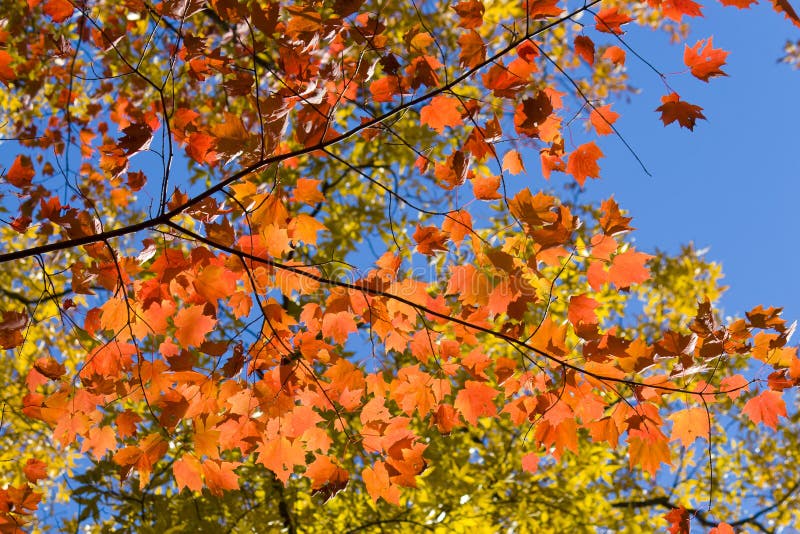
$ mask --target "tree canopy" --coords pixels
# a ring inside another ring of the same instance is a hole
[[[345,532],[652,531],[771,531],[800,522],[800,481],[791,468],[798,442],[798,410],[791,406],[800,377],[800,360],[780,308],[758,306],[738,318],[720,318],[721,267],[688,244],[677,254],[636,248],[630,211],[612,197],[593,203],[580,194],[602,176],[603,144],[613,139],[638,161],[637,144],[614,125],[636,86],[626,73],[629,61],[643,61],[664,84],[664,95],[653,105],[653,126],[695,130],[706,118],[702,107],[681,97],[682,84],[725,76],[727,53],[710,37],[683,45],[684,74],[663,74],[625,40],[628,27],[645,25],[683,43],[702,6],[692,0],[604,1],[513,0],[442,2],[347,0],[288,2],[261,0],[84,0],[0,0],[1,197],[0,316],[3,469],[0,475],[0,532],[61,530],[163,532]],[[794,32],[800,19],[788,0],[773,0],[775,11]],[[720,0],[723,5],[747,10],[754,0]],[[783,61],[796,65],[796,47],[789,42]],[[568,187],[556,187],[553,176],[569,176]]]

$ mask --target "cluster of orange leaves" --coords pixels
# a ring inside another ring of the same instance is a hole
[[[299,245],[315,245],[324,226],[312,213],[327,198],[319,180],[306,177],[268,192],[248,177],[268,160],[292,166],[301,155],[318,152],[356,132],[367,140],[380,133],[380,119],[367,119],[352,132],[338,132],[329,120],[339,102],[357,99],[359,86],[374,105],[394,105],[430,90],[430,98],[418,98],[420,123],[440,135],[463,128],[464,142],[439,161],[420,154],[415,169],[448,191],[470,182],[475,199],[491,201],[503,198],[501,176],[482,174],[472,162],[499,156],[492,141],[503,137],[503,121],[443,88],[443,66],[433,50],[434,38],[418,26],[403,36],[408,51],[403,66],[382,56],[378,75],[372,80],[350,57],[335,78],[312,52],[322,31],[335,34],[325,44],[331,57],[346,50],[352,34],[379,50],[389,38],[373,13],[357,13],[360,2],[342,3],[344,12],[327,20],[311,5],[286,7],[286,21],[272,14],[277,5],[248,7],[234,2],[211,2],[230,24],[250,17],[265,35],[282,34],[307,46],[281,49],[282,68],[293,74],[265,103],[260,132],[240,115],[226,111],[216,123],[182,103],[167,117],[154,106],[139,106],[121,94],[108,113],[122,135],[115,139],[105,124],[79,138],[83,149],[100,153],[93,179],[110,181],[118,197],[144,187],[144,175],[128,171],[130,158],[148,148],[156,131],[165,127],[194,163],[214,167],[240,156],[244,170],[231,186],[240,207],[219,203],[211,194],[193,199],[177,190],[158,223],[194,243],[190,252],[148,239],[138,257],[116,253],[100,235],[90,212],[61,204],[56,196],[35,188],[35,161],[20,153],[6,173],[6,180],[28,197],[14,224],[23,233],[34,217],[50,231],[84,244],[85,256],[69,265],[74,293],[108,292],[108,299],[85,310],[82,327],[89,335],[110,340],[91,349],[73,382],[65,366],[49,356],[38,359],[28,375],[23,413],[52,425],[55,439],[66,446],[77,442],[97,460],[110,453],[124,478],[135,472],[146,486],[157,462],[170,453],[177,487],[218,493],[238,487],[237,460],[255,459],[285,484],[293,473],[308,476],[313,490],[329,497],[344,487],[350,476],[337,454],[354,447],[375,459],[359,473],[373,499],[399,503],[400,488],[413,487],[426,466],[421,428],[447,433],[485,417],[504,417],[519,425],[535,423],[534,442],[539,450],[578,452],[579,429],[615,448],[626,434],[631,463],[653,474],[670,460],[670,440],[686,446],[710,434],[706,410],[692,407],[661,417],[666,395],[683,389],[677,380],[725,356],[748,352],[775,369],[766,388],[743,408],[752,421],[774,427],[787,410],[779,392],[800,382],[800,359],[786,343],[791,332],[775,309],[757,309],[729,326],[719,325],[708,302],[701,303],[689,333],[666,331],[657,340],[629,339],[601,325],[596,310],[601,304],[589,294],[571,295],[565,321],[548,315],[534,330],[525,324],[525,313],[542,299],[530,282],[544,277],[540,269],[570,261],[579,219],[557,197],[524,189],[508,199],[509,212],[522,231],[499,248],[481,241],[468,210],[450,211],[439,224],[426,219],[412,235],[418,253],[430,257],[462,246],[473,254],[474,262],[450,266],[447,279],[433,283],[401,276],[401,257],[388,252],[360,279],[346,283],[292,259]],[[528,91],[540,65],[542,42],[526,37],[507,56],[489,59],[487,44],[476,29],[483,24],[481,1],[458,3],[460,67],[477,72],[484,92],[513,102],[514,135],[537,142],[543,175],[566,172],[581,186],[600,175],[601,150],[593,140],[568,150],[563,135],[564,94],[551,87]],[[648,256],[618,239],[632,228],[611,198],[600,206],[599,228],[576,263],[591,290],[625,289],[649,279]],[[248,94],[255,81],[202,39],[185,39],[175,59],[194,85],[222,75],[230,95]],[[364,370],[342,355],[351,336],[366,327],[385,350],[409,354],[415,361],[394,374]],[[684,63],[703,82],[720,75],[727,56],[708,39],[685,49]],[[617,46],[600,47],[583,34],[572,41],[575,54],[586,64],[625,64],[625,51]],[[709,403],[739,396],[750,384],[736,374],[713,384],[695,381],[690,391]],[[703,110],[672,93],[662,98],[661,120],[692,129]],[[249,347],[217,335],[226,316],[243,322],[255,312],[262,318],[260,336]],[[4,349],[19,346],[29,319],[24,313],[3,311],[0,340]],[[632,19],[621,7],[608,7],[596,13],[594,30],[618,36]],[[34,499],[24,486],[0,494],[5,515],[34,509]],[[588,120],[597,135],[612,135],[618,114],[607,104],[592,107]],[[670,19],[699,15],[699,5],[690,1],[650,1]],[[530,21],[565,15],[554,0],[525,1]],[[69,19],[73,8],[70,2],[50,0],[41,8],[56,23]],[[482,341],[493,337],[521,350],[520,358],[491,355]],[[523,154],[512,148],[502,156],[502,171],[524,172]],[[0,49],[0,80],[9,83],[18,72],[9,54]],[[581,339],[582,365],[570,364],[569,334]],[[629,386],[632,398],[610,405],[615,383]],[[279,299],[307,300],[298,314],[290,314]],[[300,96],[312,85],[322,88],[313,106]],[[163,16],[178,18],[174,1],[156,6]],[[205,231],[203,236],[177,220],[180,214]],[[54,133],[47,133],[37,147],[54,147]],[[797,22],[790,5],[778,0],[776,6]],[[522,467],[535,471],[538,459],[527,455]]]

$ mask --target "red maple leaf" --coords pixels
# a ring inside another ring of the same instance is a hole
[[[603,157],[603,153],[593,141],[580,146],[569,155],[566,168],[566,173],[571,174],[580,185],[583,186],[587,178],[599,178],[600,169],[597,160]]]
[[[706,43],[705,40],[699,40],[694,47],[685,46],[684,55],[684,63],[691,69],[691,73],[699,79],[708,82],[711,77],[728,75],[721,70],[721,66],[725,64],[728,53],[721,49],[713,49],[713,37],[710,37]]]
[[[596,22],[595,27],[598,31],[602,32],[618,34],[623,34],[624,32],[620,26],[634,20],[626,14],[620,12],[618,7],[608,7],[598,12],[595,18]]]
[[[677,93],[672,93],[669,95],[662,97],[662,105],[655,110],[661,112],[661,118],[665,126],[677,121],[681,127],[693,130],[697,119],[705,119],[701,107],[682,101]]]

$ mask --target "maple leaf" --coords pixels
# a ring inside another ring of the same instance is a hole
[[[487,177],[477,177],[472,180],[474,197],[480,200],[495,200],[503,197],[501,193],[498,190],[501,184],[501,176],[491,176]]]
[[[720,392],[726,393],[731,400],[735,399],[748,390],[749,382],[741,375],[737,374],[729,377],[726,377],[720,381]]]
[[[234,471],[239,465],[237,462],[229,462],[209,459],[204,461],[202,465],[202,469],[206,484],[210,492],[214,495],[221,496],[224,490],[234,490],[239,489],[238,477]]]
[[[685,46],[684,55],[684,63],[691,69],[691,73],[699,79],[708,82],[711,77],[720,76],[728,76],[720,68],[725,62],[728,52],[721,49],[713,49],[713,37],[710,37],[706,43],[705,40],[699,40],[694,47]]]
[[[470,213],[464,210],[457,210],[447,214],[445,219],[442,224],[442,230],[448,233],[451,240],[458,245],[465,237],[471,233],[472,229],[472,219]]]
[[[538,129],[550,115],[553,111],[553,107],[549,95],[543,91],[539,91],[534,98],[528,98],[523,100],[517,107],[514,116],[514,122],[517,132],[525,134],[532,137],[538,135]]]
[[[644,264],[654,256],[638,252],[631,248],[615,256],[608,270],[609,280],[619,288],[626,288],[633,284],[643,282],[650,278],[650,272]]]
[[[14,70],[11,65],[13,59],[11,55],[5,50],[0,49],[0,81],[7,85],[16,78],[16,74]]]
[[[322,326],[322,332],[324,336],[333,338],[337,344],[342,344],[346,342],[350,333],[357,331],[357,324],[353,318],[353,314],[347,311],[335,313],[328,313],[324,316]]]
[[[661,118],[665,126],[677,121],[681,127],[693,130],[697,119],[705,119],[701,107],[682,101],[677,93],[672,93],[669,95],[662,97],[662,105],[655,110],[661,112]]]
[[[215,139],[213,136],[199,132],[195,132],[188,137],[186,149],[187,154],[193,159],[199,163],[209,163],[213,161],[216,156],[212,150],[215,145]]]
[[[391,483],[385,462],[381,461],[376,461],[372,467],[366,467],[362,472],[362,477],[368,493],[375,503],[380,498],[382,498],[391,504],[399,504],[400,492],[396,485]]]
[[[25,189],[31,185],[32,179],[35,175],[31,160],[29,157],[22,155],[18,155],[14,161],[6,174],[6,179],[13,185],[21,189]]]
[[[598,135],[608,135],[613,133],[613,129],[612,126],[619,117],[619,114],[610,110],[612,104],[607,104],[607,105],[596,107],[590,112],[590,121]]]
[[[46,0],[43,7],[44,12],[55,22],[58,23],[62,22],[71,16],[74,10],[74,5],[67,0]]]
[[[597,160],[603,157],[603,153],[593,141],[579,146],[576,150],[571,153],[567,162],[566,173],[571,174],[578,183],[583,186],[587,177],[597,179],[599,176],[600,169]]]
[[[520,174],[520,173],[525,171],[524,165],[520,153],[516,150],[509,150],[504,156],[502,162],[502,170],[507,171],[514,175]]]
[[[215,319],[204,314],[204,307],[199,305],[186,308],[180,310],[175,317],[174,322],[176,329],[175,337],[182,346],[186,347],[193,346],[197,347],[201,345],[208,333],[212,331],[216,323]]]
[[[800,17],[789,2],[788,0],[772,0],[773,6],[775,10],[779,13],[783,13],[786,18],[792,21],[793,25],[800,27]]]
[[[439,133],[443,133],[447,126],[454,127],[462,124],[461,112],[459,111],[460,101],[456,98],[443,95],[438,95],[430,101],[431,102],[420,110],[420,119],[422,123],[429,126]]]
[[[116,449],[117,445],[116,435],[112,427],[107,426],[101,427],[94,427],[89,430],[89,434],[84,440],[81,450],[83,452],[92,451],[92,455],[96,460],[100,460],[104,456],[107,451]]]
[[[604,52],[602,56],[603,59],[606,59],[617,65],[624,65],[626,57],[626,52],[621,48],[617,46],[612,45],[607,48]]]
[[[417,244],[416,248],[420,253],[431,256],[438,251],[447,251],[445,243],[449,237],[437,228],[433,226],[424,227],[418,224],[415,232],[413,238]]]
[[[371,82],[370,87],[370,91],[375,102],[391,102],[396,94],[402,93],[402,89],[400,85],[400,79],[394,75],[388,75]]]
[[[540,460],[540,456],[535,453],[529,453],[522,457],[522,466],[524,470],[534,474],[537,471]]]
[[[324,202],[325,198],[319,187],[321,180],[305,178],[298,178],[294,191],[294,200],[314,206],[318,203]]]
[[[640,465],[642,469],[649,472],[654,477],[662,463],[669,465],[671,464],[669,447],[666,438],[658,431],[650,431],[635,429],[631,429],[628,436],[630,466]]]
[[[599,32],[613,33],[619,35],[624,33],[620,26],[634,20],[626,14],[620,12],[618,7],[609,7],[603,9],[596,14],[595,19],[596,22],[595,27]]]
[[[341,491],[345,489],[349,481],[349,474],[332,460],[330,457],[320,455],[306,468],[305,475],[311,479],[311,485],[312,493],[322,495],[324,503],[328,501]]]
[[[28,481],[35,484],[39,480],[45,479],[48,477],[47,472],[47,464],[42,461],[34,459],[28,459],[26,463],[23,467],[23,473]]]
[[[766,390],[749,400],[742,409],[742,412],[746,414],[754,424],[761,422],[775,430],[777,429],[778,421],[779,416],[787,417],[786,405],[782,397],[781,393],[770,390]]]
[[[498,391],[482,382],[472,381],[466,381],[464,389],[460,390],[456,398],[454,405],[467,422],[473,425],[477,424],[478,417],[485,416],[493,416],[497,413],[497,408],[494,403],[494,398],[498,395]]]
[[[523,5],[526,8],[528,17],[533,20],[544,18],[559,16],[563,12],[562,8],[558,7],[559,0],[523,0]]]
[[[51,357],[40,357],[34,362],[34,367],[39,373],[52,380],[57,380],[66,373],[66,367],[61,363]]]
[[[598,301],[583,294],[570,297],[568,309],[568,320],[577,328],[581,323],[588,324],[595,324],[599,321],[594,310],[601,305]]]
[[[118,141],[117,146],[123,150],[126,156],[131,156],[137,153],[148,149],[153,139],[153,131],[148,123],[136,123],[128,126],[121,131],[125,134]]]
[[[723,522],[709,530],[709,534],[735,534],[735,531],[731,525]]]
[[[465,0],[451,7],[459,16],[460,20],[458,26],[463,28],[470,29],[480,27],[483,23],[483,17],[485,10],[483,3],[479,0]]]
[[[291,441],[285,437],[277,437],[279,438],[266,439],[260,443],[256,451],[258,454],[257,462],[263,465],[272,471],[279,480],[286,484],[291,474],[294,470],[295,466],[305,465],[305,451],[298,439]]]
[[[478,32],[471,30],[460,35],[457,42],[460,48],[459,57],[459,63],[462,67],[473,68],[479,65],[485,60],[487,48],[485,42]]]
[[[672,414],[668,417],[673,423],[671,441],[679,440],[684,447],[688,447],[698,438],[709,439],[709,415],[705,409],[701,408],[689,408]]]
[[[690,520],[691,518],[689,513],[685,508],[682,507],[678,508],[674,508],[665,514],[664,517],[670,525],[668,531],[669,529],[670,534],[689,534],[690,530]]]
[[[240,116],[232,113],[225,112],[223,115],[224,121],[215,125],[212,130],[213,134],[216,139],[215,148],[216,152],[222,157],[228,160],[232,160],[248,149],[250,137]]]
[[[595,48],[594,43],[588,36],[579,35],[574,38],[574,47],[576,54],[588,64],[593,67],[595,60]]]
[[[192,454],[185,453],[182,457],[174,462],[172,466],[173,474],[175,478],[176,485],[179,491],[187,487],[191,491],[200,491],[203,487],[203,482],[202,477],[203,467],[199,461]]]
[[[698,17],[702,16],[701,5],[691,0],[665,0],[662,6],[663,12],[666,17],[680,23],[684,15],[692,17]]]

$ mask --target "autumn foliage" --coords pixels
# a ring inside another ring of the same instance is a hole
[[[641,504],[673,532],[686,532],[692,521],[727,533],[751,520],[724,508],[699,509],[704,498],[713,503],[715,448],[726,441],[718,426],[731,417],[749,431],[776,430],[793,415],[782,394],[800,382],[800,360],[789,342],[793,329],[774,307],[759,307],[726,324],[715,310],[716,278],[702,278],[700,255],[671,259],[632,245],[632,217],[613,199],[582,205],[540,178],[566,177],[573,191],[601,178],[604,140],[623,137],[616,124],[624,108],[616,101],[628,88],[624,66],[633,57],[625,39],[629,25],[650,25],[682,39],[689,20],[703,14],[692,0],[577,4],[544,0],[440,4],[351,0],[298,3],[238,0],[104,1],[8,0],[0,21],[0,81],[3,85],[3,294],[0,334],[10,392],[2,397],[17,433],[29,432],[82,459],[85,494],[113,478],[117,494],[199,496],[219,501],[254,484],[283,504],[287,487],[333,507],[339,492],[411,508],[434,480],[441,447],[472,448],[462,437],[486,431],[476,444],[486,448],[506,435],[513,480],[528,480],[594,451],[614,473],[620,500],[631,496],[637,479],[659,486],[658,470],[680,469],[691,449],[711,475],[681,494]],[[29,528],[45,489],[67,470],[39,448],[9,464],[0,499],[0,533]],[[725,75],[726,52],[710,37],[683,48],[685,72],[705,83]],[[676,92],[686,77],[669,83],[652,119],[694,130],[706,116]],[[298,518],[278,506],[282,528],[296,532]],[[788,1],[773,6],[794,25],[800,20]],[[87,507],[76,521],[101,520],[106,511]],[[637,296],[647,303],[638,317],[629,304]],[[529,517],[531,527],[549,528],[546,519]],[[721,2],[744,9],[752,2]],[[148,523],[143,514],[127,526]]]

